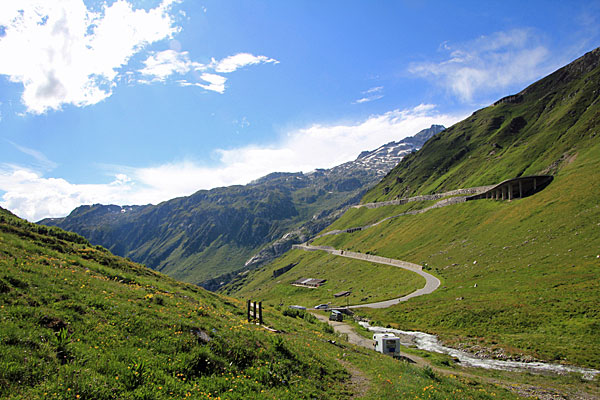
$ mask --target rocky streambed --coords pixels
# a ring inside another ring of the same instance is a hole
[[[359,322],[360,325],[372,332],[377,333],[392,333],[400,338],[401,344],[408,346],[415,346],[420,349],[449,355],[459,360],[461,364],[471,367],[477,367],[490,369],[520,371],[524,371],[540,373],[553,373],[560,374],[577,373],[582,375],[584,379],[591,380],[600,374],[599,370],[587,368],[557,364],[546,363],[537,361],[533,362],[529,362],[508,360],[501,360],[479,357],[473,354],[461,350],[448,347],[441,344],[436,336],[422,332],[414,331],[406,331],[395,329],[375,326],[371,326],[366,322]]]

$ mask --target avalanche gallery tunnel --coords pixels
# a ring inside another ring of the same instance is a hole
[[[526,197],[534,194],[542,190],[552,182],[554,176],[546,175],[538,175],[515,178],[504,181],[484,192],[479,194],[467,197],[466,200],[486,199],[509,200]]]

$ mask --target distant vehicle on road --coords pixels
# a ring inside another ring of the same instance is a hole
[[[289,308],[292,309],[302,310],[306,310],[306,307],[298,305],[290,305]]]
[[[329,320],[336,321],[343,321],[343,315],[340,311],[334,310],[330,313]]]
[[[314,309],[327,309],[328,307],[328,305],[326,304],[320,304],[316,306],[315,305]]]

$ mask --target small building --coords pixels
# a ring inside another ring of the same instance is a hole
[[[324,279],[304,278],[301,278],[291,283],[293,284],[292,285],[305,287],[316,288],[324,284],[327,281]]]
[[[381,333],[373,335],[374,345],[374,350],[383,354],[388,354],[394,356],[400,356],[400,339],[394,335],[389,333]]]

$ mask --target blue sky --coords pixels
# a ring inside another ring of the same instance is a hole
[[[274,171],[305,171],[330,167],[355,158],[360,152],[411,135],[436,122],[448,126],[501,97],[513,93],[600,45],[600,1],[315,1],[133,0],[97,1],[3,0],[0,4],[0,205],[31,221],[65,215],[80,204],[149,204],[219,186],[243,184]]]

